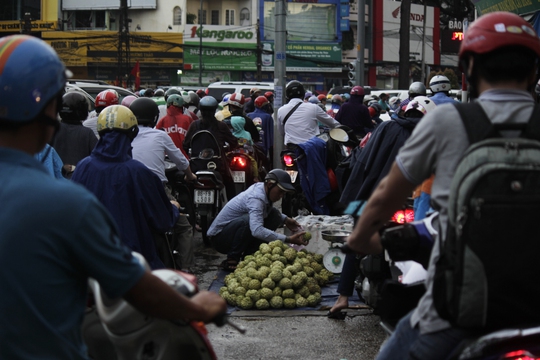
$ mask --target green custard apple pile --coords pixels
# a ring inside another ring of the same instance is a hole
[[[239,307],[243,309],[272,309],[304,307],[309,306],[314,307],[321,302],[321,287],[326,285],[329,280],[333,279],[334,274],[323,267],[322,263],[323,255],[311,253],[304,249],[299,252],[278,240],[265,244],[261,244],[258,251],[251,255],[246,256],[238,265],[236,270],[224,278],[225,286],[220,288],[219,293],[230,305]]]

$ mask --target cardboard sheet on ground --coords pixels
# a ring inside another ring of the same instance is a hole
[[[306,307],[291,309],[284,309],[286,308],[276,309],[260,310],[253,308],[260,313],[276,311],[313,310],[318,310],[322,308],[329,308],[333,306],[339,295],[337,290],[339,279],[339,275],[336,275],[334,279],[325,286],[321,288],[321,292],[322,302],[315,307]],[[225,286],[224,281],[225,276],[230,273],[223,270],[218,270],[216,277],[209,287],[209,290],[219,294],[219,289],[223,286]],[[353,307],[359,305],[364,305],[364,302],[360,300],[355,290],[353,296],[349,298],[349,307]],[[228,305],[228,309],[227,313],[230,314],[235,311],[239,310],[246,311],[251,311],[249,310],[243,310],[238,307]]]

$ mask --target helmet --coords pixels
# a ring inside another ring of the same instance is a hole
[[[445,76],[441,75],[436,75],[431,78],[431,79],[429,83],[429,86],[433,93],[442,92],[448,92],[451,88],[450,80]]]
[[[272,91],[268,91],[267,92],[266,91],[264,95],[270,102],[272,98],[273,100],[274,94]]]
[[[125,106],[129,108],[129,107],[134,100],[138,98],[137,97],[132,95],[127,95],[129,96],[124,97],[121,103],[121,105]]]
[[[174,87],[170,87],[165,93],[165,100],[167,100],[169,96],[170,96],[174,94],[180,95],[180,90]]]
[[[342,96],[344,100],[344,101],[348,101],[350,98],[350,94],[346,93],[342,95]]]
[[[148,89],[144,92],[144,96],[147,97],[153,97],[154,95],[154,90],[149,88],[150,89]]]
[[[196,92],[196,93],[199,98],[204,98],[202,97],[206,96],[206,94],[203,89],[198,89]]]
[[[365,95],[365,91],[364,91],[363,87],[359,86],[355,86],[351,89],[350,94],[351,95],[356,95],[360,96]]]
[[[326,101],[327,97],[325,96],[327,95],[321,94],[317,96],[317,99],[322,102],[322,101]]]
[[[371,109],[374,109],[376,115],[380,115],[382,111],[382,107],[379,103],[375,101],[374,103],[369,104],[370,113],[371,115]]]
[[[254,87],[254,89],[253,87],[250,91],[250,96],[252,96],[257,93],[259,93],[260,95],[261,91],[259,88]]]
[[[290,175],[284,170],[280,169],[273,169],[267,174],[265,178],[265,182],[273,183],[277,185],[281,189],[284,191],[291,192],[296,191],[292,183]]]
[[[202,111],[211,111],[215,112],[218,106],[218,102],[217,101],[214,97],[208,95],[203,98],[200,101],[199,105],[199,109]]]
[[[167,107],[172,106],[170,105],[175,106],[181,108],[183,107],[185,103],[184,99],[180,95],[174,94],[170,96],[169,96],[167,100]]]
[[[147,126],[154,126],[159,116],[159,111],[158,106],[155,101],[149,98],[143,97],[137,99],[132,102],[129,108],[133,113],[136,117],[139,124]]]
[[[429,112],[434,110],[436,106],[436,105],[433,101],[433,100],[425,96],[417,96],[407,104],[405,111],[405,115],[409,110],[416,110],[420,112],[425,115]]]
[[[97,130],[101,137],[102,135],[108,132],[113,131],[126,132],[131,139],[134,139],[138,132],[137,119],[130,109],[121,105],[112,105],[101,111],[98,117],[97,124]]]
[[[144,96],[144,95],[146,91],[146,89],[141,89],[140,91],[139,89],[139,94],[138,94],[140,97]]]
[[[343,102],[343,98],[338,94],[334,94],[336,95],[333,95],[331,99],[331,103],[342,104]]]
[[[258,96],[255,100],[254,104],[257,108],[261,108],[269,103],[268,99],[264,96]]]
[[[516,14],[505,12],[492,12],[482,16],[472,23],[466,32],[458,54],[460,64],[467,53],[483,54],[488,53],[506,46],[521,46],[530,49],[540,58],[540,41],[532,26],[526,21]]]
[[[245,98],[243,94],[239,93],[233,93],[229,98],[227,102],[227,104],[239,107],[240,108],[242,108],[243,107],[245,102]]]
[[[286,88],[286,97],[287,99],[298,98],[302,99],[304,98],[305,90],[303,86],[299,81],[294,80],[287,83]]]
[[[373,107],[369,106],[371,107],[368,108],[370,117],[372,118],[378,115],[377,110]]]
[[[63,95],[62,100],[62,107],[59,112],[60,116],[63,121],[70,123],[76,123],[86,119],[88,117],[89,103],[85,95],[77,91],[72,91]]]
[[[188,94],[190,99],[189,104],[190,105],[197,107],[198,107],[200,100],[199,96],[194,92],[193,91],[189,91]]]
[[[95,107],[96,109],[101,108],[99,109],[104,108],[112,105],[116,105],[119,104],[119,96],[118,94],[115,90],[109,89],[99,92],[95,99]]]
[[[64,88],[68,74],[63,64],[54,50],[43,41],[35,37],[24,35],[15,35],[0,38],[0,118],[7,121],[23,123],[33,119],[48,105],[51,100],[60,95]]]
[[[320,103],[320,101],[317,97],[313,95],[314,96],[312,96],[307,100],[311,103],[316,104]]]
[[[399,105],[400,105],[401,101],[398,97],[394,96],[389,99],[389,105],[390,109],[394,110],[398,109]]]
[[[327,97],[327,99],[330,99],[334,96],[332,94],[328,94]]]
[[[422,82],[414,82],[410,85],[409,90],[409,97],[412,98],[413,98],[420,95],[425,96],[426,96],[427,90],[425,86]]]
[[[306,91],[304,95],[304,99],[309,99],[312,95],[313,97],[313,93],[310,91]]]
[[[156,97],[160,97],[164,96],[165,93],[163,89],[159,88],[154,92],[154,96]]]

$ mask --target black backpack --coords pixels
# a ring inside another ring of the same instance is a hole
[[[529,122],[521,124],[491,124],[479,103],[455,104],[467,131],[470,144],[457,167],[451,185],[448,210],[448,224],[446,241],[439,241],[440,257],[436,264],[433,292],[434,304],[440,316],[458,327],[490,330],[540,323],[540,268],[538,261],[540,254],[540,228],[535,220],[540,213],[540,107],[536,106]],[[500,130],[521,130],[520,138],[501,138]]]

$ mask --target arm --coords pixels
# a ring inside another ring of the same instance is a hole
[[[211,321],[217,316],[226,312],[226,303],[218,294],[206,291],[201,291],[192,298],[188,298],[180,294],[149,272],[146,272],[142,277],[124,296],[128,302],[140,311],[148,315],[159,318],[173,320],[183,319],[203,321],[207,323]]]
[[[337,120],[333,118],[321,109],[320,107],[316,106],[316,120],[317,120],[330,127],[331,128],[335,128],[335,127],[340,125],[340,124]]]
[[[379,184],[371,196],[362,214],[353,231],[347,240],[347,244],[355,251],[365,253],[380,253],[382,248],[378,234],[378,230],[389,220],[394,212],[401,207],[407,198],[411,194],[415,187],[415,185],[405,178],[398,166],[394,163],[390,172]]]
[[[171,160],[177,165],[178,169],[184,171],[189,167],[189,162],[180,150],[176,146],[170,137],[164,131],[161,138],[164,148],[165,154],[167,154]]]
[[[191,139],[195,131],[196,122],[195,121],[190,124],[190,125],[184,139],[183,146],[184,150],[189,154]]]

